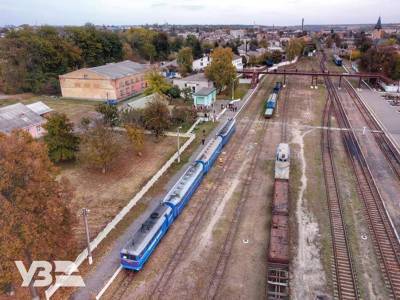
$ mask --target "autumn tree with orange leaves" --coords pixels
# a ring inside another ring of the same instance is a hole
[[[74,210],[69,206],[73,194],[67,180],[56,180],[56,170],[48,157],[48,151],[44,144],[33,139],[28,133],[21,131],[15,131],[9,135],[0,134],[0,268],[0,285],[3,291],[20,285],[21,278],[15,265],[14,261],[19,260],[23,261],[26,269],[29,269],[31,262],[35,260],[62,260],[71,259],[70,255],[75,253],[75,244],[72,234],[72,227],[76,221]],[[31,286],[31,295],[35,296],[36,290]]]

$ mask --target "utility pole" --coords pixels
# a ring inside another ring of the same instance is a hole
[[[179,126],[177,129],[177,147],[178,158],[177,160],[179,164],[180,162],[180,129],[183,127]]]
[[[235,83],[234,78],[232,78],[232,100],[234,100],[234,89]]]
[[[90,211],[89,209],[85,208],[83,208],[82,211],[84,221],[86,236],[87,241],[88,259],[89,264],[90,266],[93,262],[93,261],[90,244],[90,236],[88,223],[87,218],[88,214]]]

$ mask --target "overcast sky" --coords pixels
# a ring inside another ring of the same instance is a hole
[[[301,23],[301,18],[305,17],[305,24],[340,24],[363,23],[375,23],[379,15],[382,15],[383,23],[400,22],[400,0],[244,0],[107,0],[0,0],[0,25],[12,24],[17,25],[21,24],[80,25],[89,22],[100,25],[105,24],[111,25],[167,23],[174,24],[239,24],[282,25],[296,25]]]

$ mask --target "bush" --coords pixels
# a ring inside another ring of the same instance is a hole
[[[167,105],[164,101],[159,98],[155,98],[154,100],[147,104],[143,112],[143,116],[144,124],[145,128],[152,131],[157,138],[162,135],[164,131],[168,129],[170,126],[171,119],[170,112]]]
[[[137,127],[144,127],[144,110],[142,109],[138,109],[128,108],[122,111],[121,110],[120,116],[121,122],[126,125],[134,125]]]
[[[197,114],[195,110],[191,108],[187,107],[175,107],[172,112],[172,123],[177,125],[185,123],[192,123],[196,120]]]
[[[168,90],[167,95],[170,96],[170,97],[175,99],[180,97],[181,91],[179,87],[175,85],[173,86]]]

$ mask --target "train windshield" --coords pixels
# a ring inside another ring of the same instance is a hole
[[[127,254],[122,254],[122,258],[126,259],[131,260],[137,261],[140,260],[140,256],[133,255]]]

